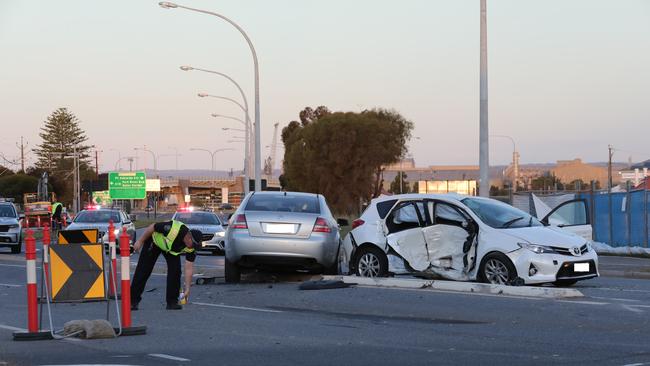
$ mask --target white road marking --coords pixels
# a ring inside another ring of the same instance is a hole
[[[25,332],[28,330],[26,329],[10,326],[0,324],[0,328],[3,329],[20,332]]]
[[[636,313],[644,313],[644,311],[639,309],[636,309],[635,307],[628,305],[622,305],[623,308],[629,311]]]
[[[630,299],[615,298],[599,297],[591,296],[589,297],[593,299],[608,300],[618,301],[631,302],[639,302],[642,300]]]
[[[557,302],[568,303],[576,304],[593,305],[610,305],[610,303],[604,302],[583,301],[563,300],[557,300]]]
[[[183,362],[192,361],[189,359],[183,358],[169,355],[163,354],[148,354],[148,356],[161,358],[175,361],[179,361]]]
[[[641,290],[631,289],[613,288],[609,288],[603,287],[601,288],[590,288],[590,290],[603,290],[608,291],[627,292],[633,292],[650,293],[650,290]]]
[[[650,305],[629,305],[633,307],[649,308],[650,308]]]
[[[0,283],[0,286],[13,287],[22,287],[23,285],[10,284]]]
[[[274,313],[281,313],[284,311],[265,309],[246,307],[233,306],[218,304],[205,303],[197,302],[192,302],[190,303],[194,305],[205,306],[223,308],[233,309],[244,310],[261,312]]]

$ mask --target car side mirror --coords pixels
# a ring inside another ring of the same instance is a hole
[[[339,218],[338,220],[337,218],[337,224],[342,227],[349,226],[349,220],[343,218]]]
[[[25,215],[24,214],[20,214],[19,216],[19,220],[24,220],[25,219]]]
[[[130,214],[129,217],[130,220],[134,222],[136,221],[136,215],[134,214]]]

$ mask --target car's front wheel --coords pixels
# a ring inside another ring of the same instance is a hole
[[[388,260],[385,253],[376,247],[369,246],[360,248],[360,252],[356,255],[355,266],[356,275],[363,277],[386,277],[388,272]]]
[[[503,285],[510,285],[517,277],[516,269],[508,257],[501,253],[490,253],[484,257],[479,270],[479,278],[482,282]]]
[[[224,274],[226,283],[239,283],[241,279],[241,270],[239,266],[235,263],[231,262],[225,257],[224,259],[225,263],[225,269]]]

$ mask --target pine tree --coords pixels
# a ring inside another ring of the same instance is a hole
[[[84,144],[88,139],[79,125],[79,121],[76,116],[67,110],[67,108],[58,108],[46,119],[39,135],[44,141],[33,150],[38,157],[37,167],[45,169],[56,175],[68,172],[72,167],[72,160],[75,147],[80,156],[80,166],[88,166],[89,158],[88,152],[91,147]]]

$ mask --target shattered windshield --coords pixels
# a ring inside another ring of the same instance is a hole
[[[516,208],[504,203],[492,199],[466,198],[461,201],[469,208],[487,225],[494,228],[512,228],[531,227],[544,226],[541,222],[534,217]]]

